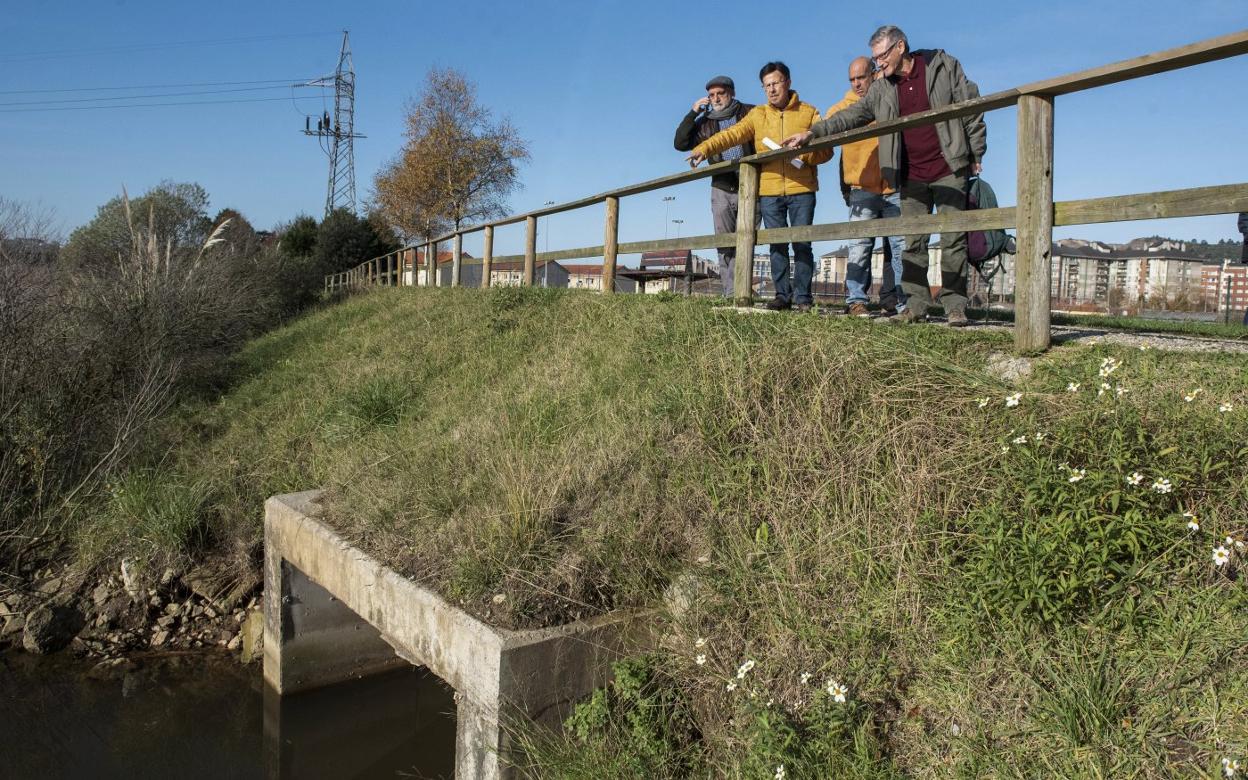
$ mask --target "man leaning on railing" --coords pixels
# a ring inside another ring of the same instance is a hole
[[[757,153],[780,148],[780,142],[792,132],[807,130],[820,116],[815,107],[800,100],[796,91],[791,89],[790,71],[783,62],[769,62],[761,68],[760,79],[768,103],[756,106],[735,125],[712,136],[698,145],[687,159],[695,167],[710,156],[751,140]],[[767,163],[760,168],[759,205],[765,228],[812,225],[818,187],[816,166],[832,159],[833,149],[804,154],[797,158]],[[811,288],[814,268],[812,248],[810,242],[793,242],[793,263],[789,261],[788,244],[771,244],[771,273],[775,288],[775,299],[767,305],[771,310],[783,310],[795,305],[798,311],[809,311],[813,303]]]
[[[797,148],[814,138],[832,135],[879,121],[886,121],[980,97],[977,85],[967,79],[958,60],[939,49],[912,51],[903,31],[888,24],[878,29],[869,40],[872,58],[885,76],[872,84],[864,98],[802,132],[787,138],[784,145]],[[986,128],[982,113],[908,129],[879,137],[879,161],[882,174],[889,185],[901,192],[901,212],[903,217],[965,210],[967,203],[968,177],[979,173],[986,150]],[[968,325],[966,315],[968,272],[966,233],[941,232],[942,303],[950,326]],[[908,308],[891,319],[897,322],[920,322],[927,319],[926,309],[932,301],[927,279],[929,234],[907,236],[903,258],[903,288],[908,298]]]
[[[1241,253],[1241,262],[1248,263],[1248,212],[1240,212],[1238,216],[1238,228],[1243,237],[1243,247]]]

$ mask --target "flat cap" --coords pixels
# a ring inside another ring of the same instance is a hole
[[[719,75],[709,80],[706,84],[705,89],[709,90],[713,87],[720,87],[735,91],[735,86],[732,79],[723,75]]]

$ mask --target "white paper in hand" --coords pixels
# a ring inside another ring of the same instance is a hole
[[[762,138],[762,144],[770,150],[778,150],[784,147],[767,137]],[[803,161],[796,157],[790,159],[790,163],[796,168],[801,169],[804,165]]]

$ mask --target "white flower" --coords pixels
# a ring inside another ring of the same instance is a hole
[[[1115,386],[1115,395],[1121,396],[1127,393],[1128,389],[1123,386]]]
[[[705,638],[700,637],[694,642],[695,648],[701,649],[706,645],[707,641]]]
[[[1154,481],[1151,487],[1152,490],[1158,493],[1163,494],[1170,493],[1173,488],[1171,481],[1169,479],[1159,478]]]
[[[1198,387],[1198,388],[1183,396],[1185,402],[1190,403],[1194,401],[1199,394],[1203,392],[1203,389]]]
[[[1228,549],[1223,546],[1219,546],[1213,549],[1212,559],[1215,566],[1220,567],[1224,566],[1229,560],[1230,554]]]
[[[1126,483],[1130,486],[1139,486],[1145,478],[1144,475],[1137,471],[1126,477]]]
[[[726,685],[726,690],[730,692],[735,690],[737,687],[736,681],[729,681]]]
[[[808,684],[812,676],[809,672],[805,672],[800,675],[799,680],[802,685]]]
[[[1033,436],[1033,440],[1035,443],[1039,443],[1044,440],[1047,436],[1047,434],[1043,432],[1036,432]]]
[[[986,397],[981,397],[983,398],[978,399],[977,404],[978,408],[982,409],[986,407],[990,403],[990,398]]]
[[[1010,449],[1008,445],[1003,445],[1001,448],[1001,453],[1006,454],[1004,453],[1008,453]]]
[[[1099,377],[1106,378],[1116,370],[1122,363],[1113,357],[1107,357],[1102,361],[1099,373]]]
[[[700,666],[704,665],[707,659],[705,654],[698,654],[695,658],[695,663]]]
[[[837,703],[845,703],[847,699],[848,688],[837,681],[833,679],[828,679],[826,686],[826,691]]]
[[[778,765],[775,769],[774,776],[774,780],[785,780],[786,774],[784,765]]]
[[[1012,439],[1012,443],[1017,444],[1026,444],[1029,438],[1025,435],[1021,435]]]
[[[1229,778],[1233,778],[1237,773],[1240,768],[1240,762],[1237,760],[1232,760],[1225,757],[1221,759],[1225,777]]]
[[[1235,548],[1237,551],[1242,553],[1245,549],[1245,542],[1242,540],[1236,540],[1234,543]]]
[[[1080,387],[1080,383],[1070,382],[1067,386],[1067,391],[1073,393],[1079,391]]]
[[[1151,348],[1147,345],[1140,345],[1138,348],[1141,352],[1147,351]]]
[[[1229,403],[1223,403],[1219,405],[1218,410],[1221,413],[1228,413],[1233,411],[1233,406]]]
[[[1106,382],[1102,382],[1098,390],[1097,395],[1099,397],[1111,389],[1111,385]]]
[[[1073,483],[1080,481],[1086,476],[1086,469],[1071,469],[1068,478],[1068,482]]]
[[[1195,514],[1190,512],[1184,512],[1182,517],[1188,518],[1187,528],[1192,531],[1199,531],[1200,527],[1199,520]]]
[[[1017,407],[1020,403],[1022,395],[1021,393],[1017,393],[1005,397],[1005,407]]]
[[[754,668],[755,664],[755,660],[749,659],[740,665],[737,671],[737,679],[743,679],[748,672]]]

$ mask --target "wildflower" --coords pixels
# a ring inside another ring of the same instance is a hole
[[[1212,557],[1214,565],[1218,567],[1224,566],[1229,560],[1230,554],[1228,549],[1223,546],[1219,546],[1213,549]]]
[[[1232,760],[1224,757],[1221,760],[1225,777],[1230,778],[1234,778],[1240,768],[1240,762],[1237,760]]]
[[[1162,494],[1166,494],[1171,492],[1173,488],[1171,481],[1169,479],[1161,478],[1157,478],[1151,486],[1152,491]]]
[[[1188,518],[1187,528],[1192,531],[1199,531],[1200,527],[1199,520],[1195,514],[1190,512],[1184,512],[1182,517]]]
[[[705,654],[698,654],[695,658],[695,663],[700,666],[704,665],[707,659]]]
[[[1144,475],[1137,471],[1126,477],[1126,483],[1130,486],[1139,486],[1145,478]]]
[[[726,685],[726,690],[730,692],[735,690],[737,687],[736,681],[729,681]]]
[[[774,780],[785,780],[786,776],[785,767],[781,764],[775,768],[774,776]]]
[[[1099,397],[1111,389],[1111,385],[1106,382],[1102,382],[1098,390],[1097,395]]]
[[[1008,445],[1003,445],[1001,448],[1001,452],[1004,454],[1009,452],[1010,448]]]
[[[978,408],[982,409],[986,407],[990,403],[990,398],[986,397],[978,398],[977,404]]]
[[[846,702],[847,698],[848,688],[837,681],[833,679],[829,679],[826,686],[827,693],[832,697],[835,702],[842,703]]]
[[[1047,436],[1047,434],[1043,432],[1036,432],[1033,436],[1033,440],[1035,443],[1039,443],[1044,440]]]
[[[1144,352],[1149,350],[1151,348],[1147,345],[1141,345],[1138,347],[1139,351]]]
[[[1080,387],[1080,383],[1070,382],[1067,386],[1067,391],[1073,393],[1079,391]]]
[[[1115,386],[1115,393],[1117,396],[1121,396],[1127,393],[1128,389],[1124,386]]]
[[[1021,435],[1015,438],[1011,441],[1015,444],[1026,444],[1029,438],[1025,435]]]
[[[1071,469],[1068,478],[1068,482],[1073,483],[1080,481],[1086,476],[1086,469]]]
[[[705,638],[700,637],[694,642],[695,648],[701,649],[706,645],[707,641]]]
[[[1006,407],[1016,407],[1020,404],[1022,393],[1016,393],[1005,397],[1005,403]]]
[[[1228,413],[1233,411],[1233,406],[1229,403],[1223,403],[1219,405],[1218,410],[1221,413]]]
[[[1244,540],[1235,540],[1234,544],[1236,551],[1240,552],[1244,552],[1246,546]]]
[[[1187,394],[1183,396],[1185,402],[1190,403],[1194,401],[1199,394],[1203,392],[1203,389],[1199,387]]]
[[[805,672],[800,675],[799,680],[802,685],[808,684],[812,676],[810,673]]]
[[[1116,370],[1121,364],[1122,362],[1112,357],[1106,357],[1102,362],[1098,373],[1101,378],[1106,378]]]
[[[748,672],[754,668],[755,664],[755,660],[749,659],[740,665],[737,671],[737,679],[743,679]]]

